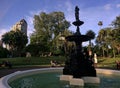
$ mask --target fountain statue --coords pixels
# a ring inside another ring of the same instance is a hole
[[[76,21],[73,22],[73,26],[74,25],[77,27],[76,31],[73,35],[69,36],[66,37],[66,40],[71,42],[75,42],[76,46],[76,48],[74,52],[68,57],[70,58],[66,60],[65,65],[63,70],[63,74],[66,75],[73,75],[74,78],[79,78],[87,76],[94,77],[96,77],[96,71],[93,65],[92,66],[92,62],[89,58],[89,56],[87,50],[84,50],[84,53],[82,50],[82,42],[84,42],[90,40],[90,37],[86,35],[82,35],[80,32],[80,30],[79,26],[80,26],[85,23],[82,21],[80,21],[79,16],[79,9],[76,5],[75,10],[75,15]]]

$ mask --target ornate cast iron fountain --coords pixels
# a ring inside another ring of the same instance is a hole
[[[82,21],[80,21],[79,16],[79,9],[76,5],[75,10],[75,15],[76,21],[73,22],[73,23],[77,28],[75,34],[71,36],[66,37],[67,42],[68,41],[75,42],[76,46],[76,49],[74,53],[70,55],[69,59],[66,60],[65,65],[63,70],[63,74],[66,75],[73,75],[74,78],[80,78],[85,76],[89,76],[96,77],[96,71],[93,65],[92,64],[90,59],[89,58],[88,52],[82,52],[82,42],[88,41],[90,38],[90,37],[86,35],[82,35],[80,32],[80,30],[79,26],[80,26],[85,23]]]

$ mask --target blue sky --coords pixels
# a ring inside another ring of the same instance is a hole
[[[10,28],[17,22],[24,18],[27,22],[28,24],[28,36],[34,31],[33,22],[33,16],[36,14],[38,14],[44,11],[44,12],[49,13],[55,11],[60,11],[64,12],[66,19],[67,20],[71,22],[75,21],[74,12],[75,6],[78,6],[80,9],[80,20],[84,21],[84,23],[80,28],[81,33],[84,34],[88,31],[87,30],[91,29],[97,34],[100,28],[98,25],[99,20],[100,21],[103,21],[103,25],[102,28],[110,26],[111,23],[114,19],[115,21],[116,16],[119,16],[120,14],[120,0],[0,0],[0,35],[8,31],[10,31]],[[76,29],[75,26],[72,25],[69,29],[73,31],[77,30]]]

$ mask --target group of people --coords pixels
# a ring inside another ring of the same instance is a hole
[[[97,59],[97,54],[95,52],[92,56],[92,52],[87,52],[83,55],[86,56],[85,58],[90,60],[91,64],[95,67],[97,67],[98,60]],[[56,61],[51,60],[50,63],[52,68],[53,67],[60,65],[61,64]]]
[[[56,61],[51,60],[50,62],[51,66],[51,67],[55,67],[61,64]]]
[[[5,67],[12,68],[12,65],[9,61],[5,60],[7,61],[2,61],[2,64],[0,64],[1,67]]]

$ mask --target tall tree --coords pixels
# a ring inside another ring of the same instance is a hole
[[[117,16],[115,20],[113,21],[112,22],[113,27],[116,28],[120,28],[120,16]]]
[[[56,38],[59,34],[61,31],[61,33],[64,32],[65,29],[69,29],[68,28],[70,25],[71,24],[67,21],[66,20],[63,12],[53,12],[48,14],[44,12],[42,12],[38,15],[35,15],[34,18],[34,24],[35,32],[32,34],[30,39],[31,43],[37,43],[35,42],[40,43],[41,43],[45,45],[47,45],[51,47],[54,45],[49,45],[54,43],[53,42],[55,43],[53,44],[55,44]],[[53,46],[56,47],[58,46],[56,45]]]
[[[103,51],[103,57],[106,51],[108,55],[109,49],[110,48],[111,48],[113,53],[114,58],[116,55],[117,54],[119,54],[120,52],[120,16],[115,17],[117,18],[112,22],[112,26],[114,27],[109,28],[105,28],[100,30],[96,39],[96,43],[100,45],[98,46],[101,47]],[[99,22],[98,25],[101,26],[102,24],[102,22]],[[116,53],[116,49],[118,52],[118,53]]]
[[[9,49],[13,52],[18,52],[20,54],[22,49],[25,47],[28,41],[27,36],[22,32],[18,30],[16,31],[12,31],[8,32],[3,35],[2,34],[2,39],[3,43],[7,44],[8,46],[9,44]]]
[[[116,53],[115,51],[117,47],[118,42],[117,38],[118,39],[116,35],[117,33],[117,31],[115,29],[111,28],[105,28],[100,30],[98,35],[96,39],[97,45],[98,43],[100,47],[101,47],[103,51],[103,56],[104,56],[106,51],[108,57],[109,48],[112,48],[114,58]]]
[[[96,39],[96,43],[102,48],[103,54],[101,55],[105,56],[105,41],[106,31],[103,29],[101,29],[98,34],[97,38]]]
[[[112,23],[113,28],[115,33],[114,35],[116,42],[115,44],[119,55],[120,53],[120,15],[116,17],[116,18]]]
[[[66,41],[65,37],[66,37],[73,34],[70,30],[65,29],[64,32],[60,33],[56,38],[56,41],[55,41],[58,46],[62,47],[62,51],[64,52],[64,55],[70,54],[72,50],[73,49],[75,44],[72,42],[70,42]]]
[[[50,13],[50,16],[52,21],[51,22],[52,26],[51,29],[56,37],[59,33],[60,31],[61,33],[65,31],[64,30],[69,28],[70,24],[66,19],[65,21],[65,17],[63,12],[52,12],[54,13]]]

